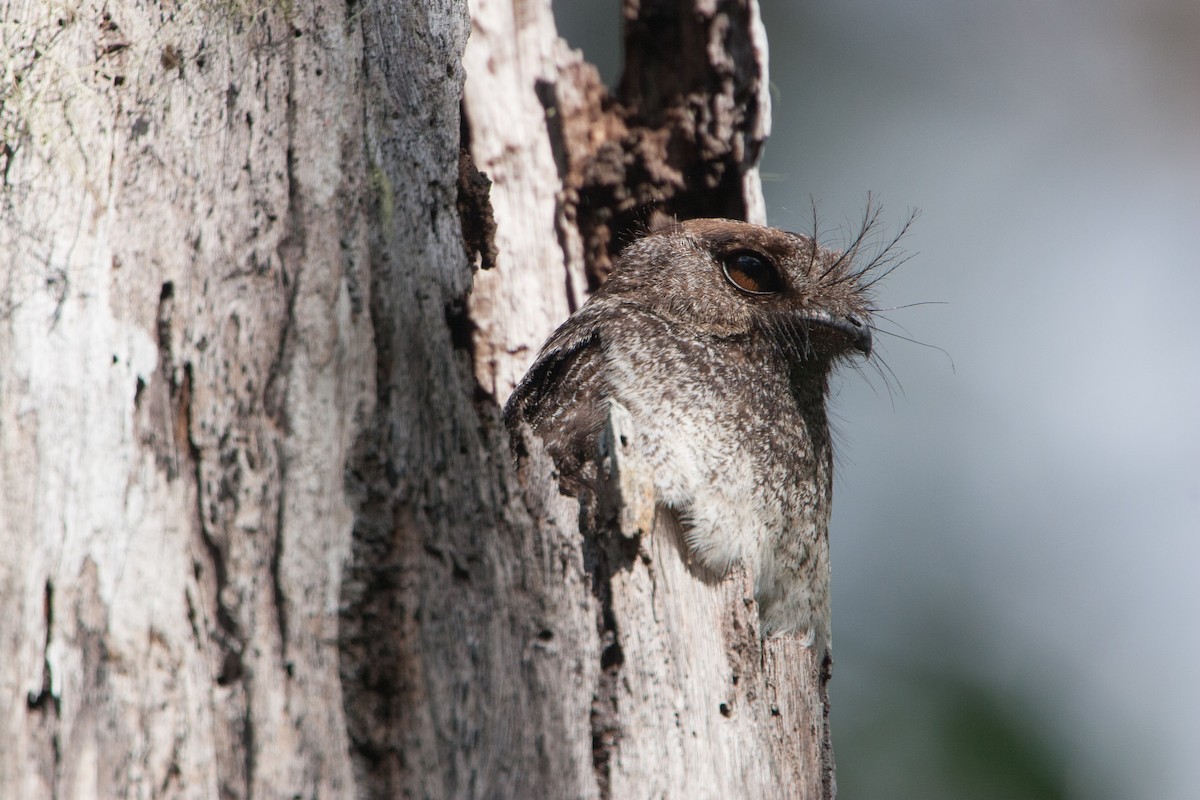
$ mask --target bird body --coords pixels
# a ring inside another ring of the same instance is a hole
[[[549,340],[505,407],[506,422],[514,428],[524,420],[544,440],[566,490],[574,494],[594,481],[597,443],[612,403],[621,404],[631,417],[634,446],[650,467],[657,502],[678,517],[692,566],[719,576],[740,562],[751,567],[763,635],[804,635],[825,647],[830,638],[828,529],[832,475],[832,453],[825,407],[829,376],[836,361],[854,351],[869,352],[871,325],[861,277],[841,254],[818,247],[809,237],[727,220],[692,220],[643,238],[624,250],[610,279]]]

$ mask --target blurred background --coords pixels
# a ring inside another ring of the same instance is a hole
[[[841,796],[847,800],[915,798],[1200,798],[1200,182],[1200,4],[1193,0],[1000,0],[983,4],[948,0],[763,0],[773,94],[773,132],[762,168],[771,224],[804,232],[811,230],[811,197],[819,212],[824,244],[842,244],[855,233],[869,192],[883,203],[881,235],[896,232],[914,208],[921,214],[902,246],[913,257],[881,285],[877,301],[891,307],[876,346],[890,373],[846,370],[835,389],[839,450],[833,528],[835,668],[832,686],[833,731]],[[619,79],[618,0],[556,0],[560,32],[599,66],[610,87]]]

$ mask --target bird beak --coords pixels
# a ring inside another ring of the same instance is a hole
[[[849,314],[845,318],[847,325],[843,330],[851,339],[851,345],[865,356],[871,356],[873,340],[871,328],[867,321],[857,315]]]
[[[836,315],[820,312],[805,314],[805,320],[810,324],[821,326],[843,336],[849,346],[867,356],[871,355],[872,347],[872,331],[870,326],[864,318],[856,314]]]

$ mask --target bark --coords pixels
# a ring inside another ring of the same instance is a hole
[[[0,783],[17,796],[824,797],[832,791],[821,665],[796,641],[759,642],[747,575],[698,584],[644,496],[637,463],[612,447],[613,492],[584,506],[560,494],[536,441],[518,471],[498,410],[543,337],[606,275],[613,251],[656,213],[762,218],[755,163],[767,129],[765,44],[753,2],[627,3],[629,66],[618,97],[609,97],[591,68],[556,39],[547,2],[480,0],[470,26],[464,3],[211,2],[150,7],[132,0],[47,5],[0,1],[0,504]]]
[[[349,554],[351,521],[340,468],[373,399],[371,321],[364,299],[369,277],[359,21],[336,4],[192,4],[151,8],[132,1],[64,5],[5,4],[4,169],[0,326],[0,529],[4,720],[0,781],[22,797],[152,795],[241,796],[283,793],[338,795],[353,787],[338,671],[338,608],[341,566]]]
[[[609,97],[594,69],[557,39],[545,4],[520,4],[481,0],[473,8],[473,30],[464,59],[468,75],[464,101],[472,156],[493,182],[491,197],[497,231],[495,268],[478,273],[470,299],[477,381],[501,404],[534,356],[538,345],[582,299],[580,289],[603,280],[616,250],[655,216],[719,216],[765,221],[756,162],[769,128],[765,39],[754,2],[625,3],[625,71],[617,97]],[[597,641],[580,654],[578,633],[589,621],[571,619],[570,657],[583,657],[571,673],[591,697],[592,784],[550,783],[561,770],[553,769],[538,779],[552,796],[654,797],[830,797],[835,793],[827,720],[828,665],[797,640],[760,640],[751,577],[742,571],[711,585],[689,573],[678,537],[645,499],[646,471],[628,455],[609,496],[582,505],[582,552],[574,552],[597,606],[589,611]],[[544,490],[548,467],[540,457],[525,465],[517,480],[526,489]],[[576,519],[553,515],[564,542],[576,538]],[[555,173],[563,184],[556,194],[545,187]]]

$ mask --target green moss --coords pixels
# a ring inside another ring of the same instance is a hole
[[[369,167],[369,179],[371,191],[378,209],[381,230],[387,231],[392,229],[395,218],[395,201],[394,188],[386,172],[373,162]]]

